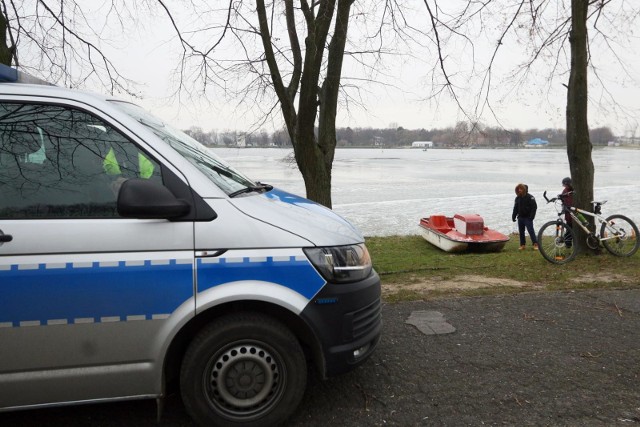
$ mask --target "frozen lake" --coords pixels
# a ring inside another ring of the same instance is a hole
[[[536,229],[545,222],[556,217],[554,205],[547,205],[542,196],[544,189],[553,196],[562,190],[561,179],[570,175],[566,151],[562,149],[435,149],[424,151],[417,149],[337,149],[334,163],[332,198],[334,211],[351,221],[367,236],[410,235],[419,233],[418,224],[420,218],[434,214],[477,213],[483,217],[486,225],[507,234],[515,230],[511,215],[515,196],[514,189],[518,182],[526,183],[538,202],[538,212],[535,222]],[[638,178],[640,159],[640,150],[617,148],[603,148],[592,151],[595,170],[595,199],[609,201],[602,209],[605,216],[617,213],[624,214],[640,225],[640,184]],[[293,150],[269,148],[220,148],[213,151],[252,179],[271,184],[284,190],[303,196],[305,192],[303,180],[294,163],[288,161]]]

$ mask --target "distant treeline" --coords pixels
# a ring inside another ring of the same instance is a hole
[[[460,121],[455,127],[427,129],[406,129],[402,127],[381,129],[373,128],[337,128],[336,133],[338,147],[406,147],[417,141],[432,141],[434,147],[446,148],[461,147],[516,147],[521,146],[530,140],[537,138],[548,141],[550,146],[566,146],[566,132],[562,129],[553,129],[507,130],[497,127],[483,127]],[[285,130],[281,130],[271,133],[264,131],[249,133],[234,131],[213,131],[205,132],[200,128],[194,127],[185,132],[205,145],[216,146],[291,147],[289,136]],[[615,136],[609,127],[603,127],[590,130],[590,138],[593,145],[606,145],[611,141],[615,141]]]

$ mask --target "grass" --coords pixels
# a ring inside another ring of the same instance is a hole
[[[580,254],[574,261],[564,265],[557,265],[547,262],[539,253],[532,250],[529,241],[526,251],[519,251],[518,236],[513,236],[500,253],[467,253],[455,254],[447,253],[428,243],[420,236],[367,237],[366,243],[372,257],[374,267],[380,276],[386,301],[404,301],[436,297],[444,295],[488,295],[529,291],[605,288],[640,288],[640,251],[631,257],[615,257],[603,249],[599,255]],[[486,277],[486,284],[467,289],[463,286],[423,290],[419,283],[432,282],[463,282],[469,275]],[[495,279],[508,279],[519,283],[514,286],[501,284],[493,285]]]

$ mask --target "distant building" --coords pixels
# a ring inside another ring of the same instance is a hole
[[[433,146],[433,142],[431,141],[414,141],[416,142],[412,142],[411,148],[432,148]]]
[[[524,143],[525,147],[541,147],[545,146],[549,144],[549,141],[541,139],[542,138],[534,138]]]

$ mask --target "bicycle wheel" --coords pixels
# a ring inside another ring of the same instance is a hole
[[[630,219],[622,215],[612,215],[606,219],[606,223],[601,224],[600,237],[605,248],[613,255],[627,257],[632,256],[638,249],[640,245],[640,241],[638,238],[638,228]]]
[[[577,253],[573,244],[573,232],[570,226],[561,221],[551,221],[544,224],[540,229],[538,235],[538,239],[539,251],[546,260],[555,264],[564,264],[573,260]]]

